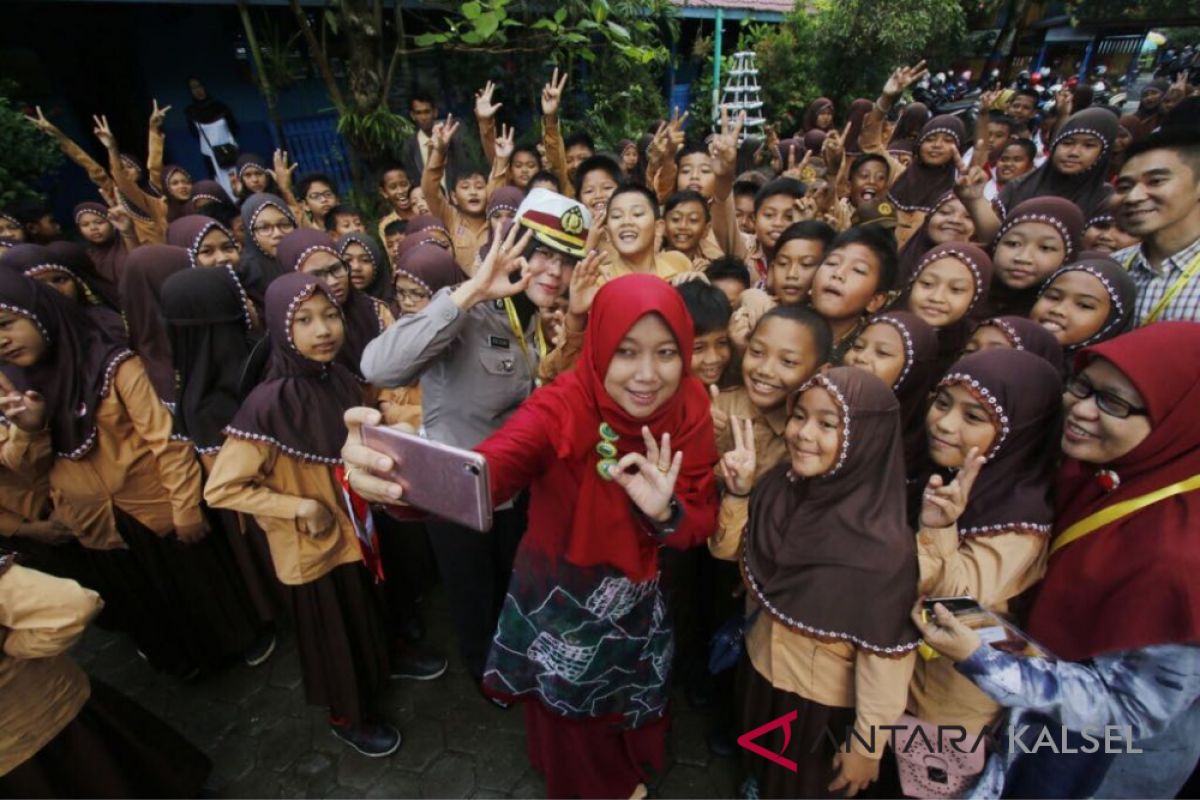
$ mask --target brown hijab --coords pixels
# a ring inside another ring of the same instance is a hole
[[[130,255],[119,285],[123,310],[128,328],[130,345],[143,361],[147,375],[161,400],[172,407],[176,398],[176,383],[169,339],[161,312],[161,287],[170,275],[189,268],[188,254],[183,248],[166,245],[144,245],[135,249]]]
[[[875,376],[858,368],[840,367],[814,377],[793,394],[791,402],[810,387],[828,390],[842,410],[841,455],[829,472],[814,478],[796,478],[786,461],[767,473],[755,488],[750,503],[750,520],[743,549],[742,575],[750,593],[774,620],[799,633],[826,641],[845,641],[874,653],[898,657],[918,646],[918,636],[908,617],[917,595],[918,570],[914,537],[905,520],[905,478],[898,403],[890,388]]]
[[[889,190],[889,197],[900,210],[930,213],[941,198],[954,187],[956,166],[953,159],[941,166],[928,165],[922,159],[920,147],[924,140],[936,134],[945,133],[953,137],[960,152],[964,149],[966,131],[961,119],[950,115],[938,115],[925,123],[915,144],[913,160]]]
[[[1040,356],[1014,349],[989,349],[965,356],[953,365],[938,386],[962,385],[985,407],[997,431],[964,512],[958,521],[959,536],[984,535],[1016,531],[1044,535],[1050,532],[1054,518],[1052,496],[1055,468],[1060,453],[1059,442],[1063,386],[1061,373]]]

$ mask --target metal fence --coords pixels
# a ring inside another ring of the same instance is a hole
[[[307,173],[318,172],[327,174],[336,182],[339,195],[347,196],[353,188],[348,152],[344,141],[337,131],[337,118],[331,114],[287,119],[283,123],[284,134],[287,140],[289,157],[300,166],[296,177]]]

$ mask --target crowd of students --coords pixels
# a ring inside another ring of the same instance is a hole
[[[374,703],[388,678],[437,679],[447,660],[424,649],[419,601],[436,566],[449,603],[459,651],[485,702],[524,710],[529,758],[553,797],[644,797],[664,759],[672,680],[716,719],[709,747],[730,756],[734,736],[792,715],[758,742],[778,759],[745,754],[744,797],[904,795],[1174,796],[1200,758],[1200,597],[1194,589],[1200,492],[1200,143],[1190,86],[1148,87],[1132,116],[1064,89],[1045,110],[1020,90],[984,93],[973,126],[903,100],[925,66],[897,68],[876,100],[855,99],[843,120],[829,99],[815,99],[793,136],[756,141],[725,113],[710,134],[678,115],[603,151],[582,130],[564,138],[558,112],[568,78],[555,72],[541,92],[541,129],[518,142],[490,83],[475,96],[479,146],[424,93],[412,100],[419,131],[399,162],[378,168],[379,220],[340,201],[332,178],[298,171],[285,152],[240,155],[226,190],[163,162],[162,108],[153,108],[146,163],[122,153],[103,116],[94,119],[100,162],[40,114],[30,117],[94,182],[101,197],[76,206],[72,241],[42,209],[0,212],[0,794],[196,795],[209,768],[205,756],[119,693],[82,673],[65,653],[90,621],[127,635],[153,667],[193,682],[240,659],[253,667],[270,659],[280,626],[295,631],[307,702],[328,709],[331,731],[364,755],[390,756],[403,739]],[[488,460],[495,522],[484,534],[408,507],[389,457],[362,444],[362,425],[400,425],[441,443],[478,450]],[[948,778],[885,740],[894,724],[960,726],[972,739],[1008,723],[1031,738],[1127,726],[1143,754],[1052,755],[996,746]],[[1026,629],[1054,658],[1015,656],[988,645],[941,604],[924,614],[921,598],[966,596]]]

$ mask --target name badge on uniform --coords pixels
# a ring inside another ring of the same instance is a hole
[[[510,349],[510,340],[504,337],[495,335],[489,335],[489,346],[500,349]]]

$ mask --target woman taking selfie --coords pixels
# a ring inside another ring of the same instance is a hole
[[[1200,754],[1200,646],[1200,596],[1194,577],[1200,565],[1196,534],[1200,505],[1200,435],[1194,423],[1194,410],[1200,402],[1200,324],[1160,322],[1083,350],[1076,359],[1077,374],[1067,383],[1062,447],[1066,458],[1058,473],[1056,517],[1047,571],[1029,617],[1028,632],[1058,660],[1013,656],[981,643],[978,635],[940,606],[928,623],[913,615],[927,643],[957,663],[955,668],[996,701],[1015,710],[1009,724],[1023,735],[1025,750],[989,765],[984,778],[1003,783],[1006,797],[1176,796]],[[1033,747],[1039,736],[1050,735],[1076,749],[1088,746],[1081,732],[1104,738],[1106,726],[1119,726],[1142,752],[1129,756],[1104,753]]]
[[[578,365],[532,395],[496,433],[475,448],[488,459],[493,503],[502,503],[526,486],[531,488],[528,528],[521,542],[484,676],[485,691],[506,701],[524,701],[528,752],[532,765],[545,776],[548,797],[644,797],[647,769],[660,767],[664,755],[672,632],[659,582],[658,550],[663,545],[685,549],[705,539],[715,526],[717,506],[713,470],[717,458],[706,390],[689,372],[693,329],[683,301],[669,284],[652,275],[615,278],[597,293]],[[389,459],[360,445],[359,425],[379,420],[374,411],[353,408],[345,417],[351,432],[343,454],[352,487],[370,501],[395,503],[401,487],[371,475],[369,470],[387,470]]]

